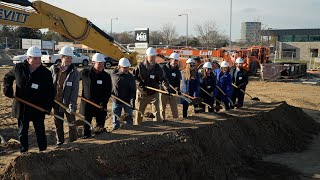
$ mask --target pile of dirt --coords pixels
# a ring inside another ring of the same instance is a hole
[[[261,164],[262,157],[269,154],[284,152],[303,151],[311,141],[314,134],[320,131],[320,125],[300,109],[289,105],[283,102],[271,110],[254,116],[240,117],[233,117],[223,121],[213,121],[213,124],[193,129],[186,129],[175,132],[152,135],[140,138],[104,144],[87,144],[82,148],[74,148],[51,151],[44,153],[32,153],[18,157],[6,167],[5,171],[0,177],[2,179],[41,179],[45,177],[49,179],[90,179],[123,178],[162,179],[166,178],[175,179],[207,178],[216,179],[234,179],[238,177],[250,177],[247,173],[263,175],[264,171],[274,171],[270,166]]]

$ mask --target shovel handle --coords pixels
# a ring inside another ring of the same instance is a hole
[[[169,94],[167,92],[159,89],[147,86],[145,86],[146,88],[163,94]]]
[[[84,119],[81,115],[75,112],[72,112],[72,114],[78,117],[88,125],[89,125],[91,130],[93,129],[93,126],[90,124],[92,123],[90,123]],[[66,110],[69,108],[66,106],[62,103],[57,100],[54,100],[55,102],[56,103],[64,109]]]
[[[226,95],[226,94],[220,87],[216,86],[221,93],[225,96],[227,96],[228,99],[232,106],[233,106],[233,102],[230,98],[230,97]]]
[[[87,99],[82,97],[83,96],[78,96],[80,99],[96,107],[101,109],[102,107],[103,109],[103,107]],[[104,112],[105,110],[107,113],[107,109],[104,108]]]
[[[111,95],[111,97],[121,102],[134,110],[138,111],[142,116],[143,114],[143,113],[137,109],[132,107],[130,104],[125,101],[114,95]]]
[[[247,95],[252,99],[253,99],[253,97],[243,90],[241,89],[237,86],[234,84],[232,84],[233,86],[240,89],[241,92]]]

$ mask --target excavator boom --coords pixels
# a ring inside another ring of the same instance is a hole
[[[3,24],[15,26],[19,26],[37,29],[47,28],[56,32],[69,39],[72,39],[114,59],[118,60],[122,57],[128,58],[131,62],[135,66],[137,62],[136,58],[137,52],[130,52],[115,42],[113,38],[100,29],[87,19],[79,16],[72,13],[49,4],[42,1],[33,1],[32,3],[26,0],[5,0],[0,2],[0,24]]]

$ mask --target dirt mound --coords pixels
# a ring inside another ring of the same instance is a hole
[[[261,160],[264,155],[275,153],[295,151],[303,151],[312,140],[312,135],[320,131],[320,125],[298,108],[290,106],[285,103],[281,103],[275,108],[251,117],[234,117],[224,121],[218,121],[212,120],[213,124],[193,129],[185,129],[180,131],[149,136],[123,141],[104,144],[88,144],[82,148],[74,148],[52,151],[44,153],[32,153],[18,157],[6,167],[5,172],[1,175],[1,179],[44,179],[86,179],[127,178],[158,179],[162,178],[179,179],[207,178],[214,179],[234,179],[238,177],[250,177],[247,173],[263,175],[264,170],[275,171],[268,165],[261,165]],[[280,178],[288,175],[282,174]]]

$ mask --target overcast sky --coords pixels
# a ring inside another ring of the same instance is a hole
[[[110,18],[119,18],[113,21],[113,32],[132,31],[136,28],[141,28],[148,27],[151,31],[155,30],[159,30],[161,25],[170,22],[174,24],[179,35],[186,35],[186,16],[179,17],[178,14],[185,13],[189,13],[189,35],[197,35],[193,28],[197,24],[201,24],[207,21],[215,21],[221,31],[229,36],[229,26],[230,0],[44,0],[51,4],[74,13],[90,20],[100,28],[104,30],[110,31]],[[259,19],[265,27],[275,28],[320,28],[320,0],[233,0],[232,39],[235,40],[240,38],[240,34],[241,22],[252,21]]]

